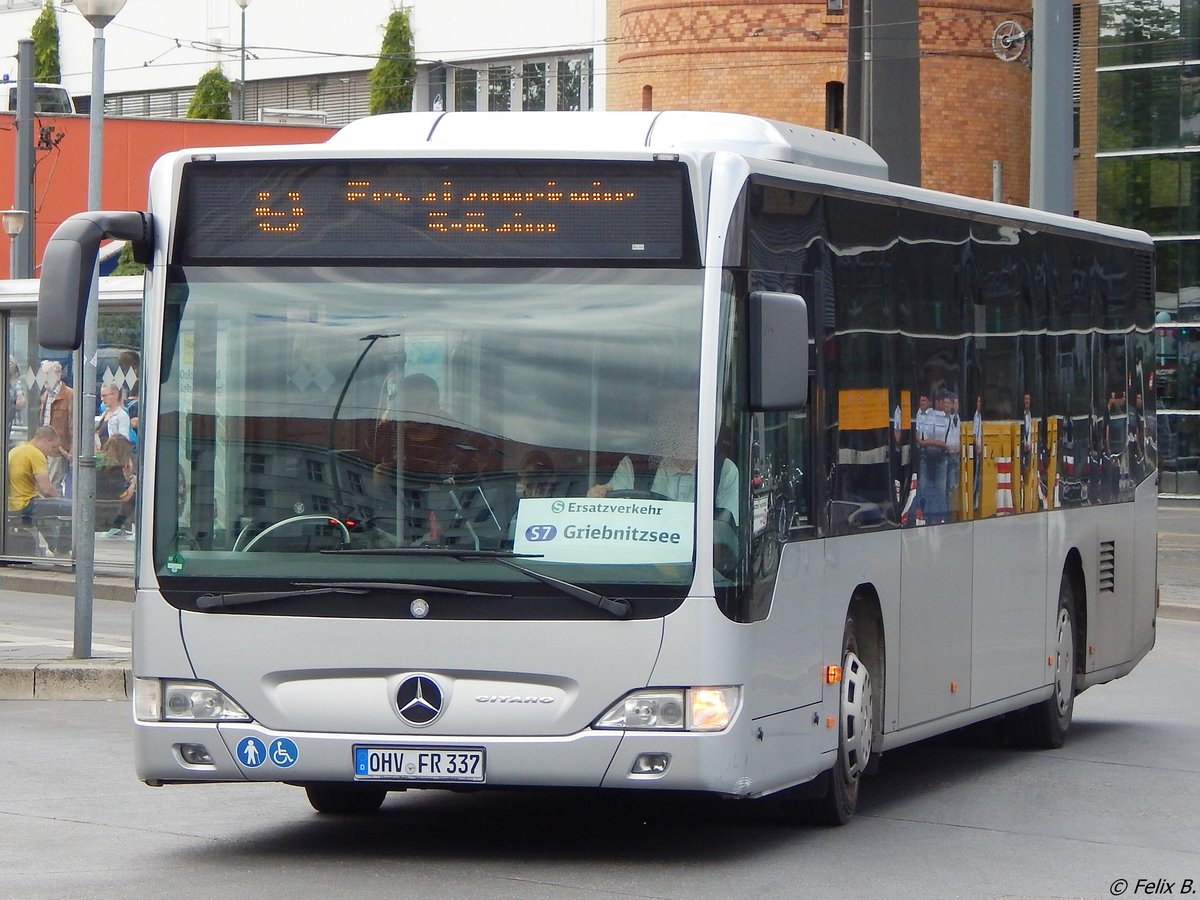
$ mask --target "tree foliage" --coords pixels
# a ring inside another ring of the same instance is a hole
[[[146,267],[142,264],[135,261],[133,257],[133,253],[132,244],[127,242],[123,248],[119,257],[117,265],[113,271],[113,275],[122,276],[134,276],[144,274]]]
[[[185,116],[190,119],[228,120],[232,119],[231,110],[231,83],[221,70],[219,66],[215,66],[200,78]]]
[[[416,63],[414,53],[414,42],[409,8],[399,8],[392,11],[385,26],[379,60],[370,74],[369,111],[371,115],[389,112],[410,112],[416,71]]]
[[[59,43],[60,45],[59,30],[52,0],[45,0],[42,10],[32,26],[31,35],[34,45],[34,82],[59,84],[61,75]]]

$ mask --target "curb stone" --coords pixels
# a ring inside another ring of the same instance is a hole
[[[0,666],[0,700],[127,700],[131,694],[131,673],[130,660],[125,658],[99,658],[90,660],[18,661]]]

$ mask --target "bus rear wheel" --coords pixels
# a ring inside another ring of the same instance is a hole
[[[323,814],[340,815],[369,815],[378,811],[387,795],[387,789],[368,786],[350,785],[308,785],[305,789],[310,804],[316,812]]]
[[[1074,679],[1078,650],[1075,629],[1076,603],[1070,577],[1064,573],[1060,586],[1055,632],[1055,650],[1053,692],[1048,699],[1019,711],[1013,718],[1011,735],[1020,745],[1040,749],[1056,749],[1062,747],[1072,721],[1075,694]]]

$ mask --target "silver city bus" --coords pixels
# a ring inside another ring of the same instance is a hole
[[[411,788],[557,786],[705,792],[739,798],[775,797],[794,816],[837,825],[854,813],[862,775],[879,752],[995,716],[1028,745],[1061,746],[1078,690],[1126,674],[1154,643],[1156,606],[1152,244],[1144,234],[890,183],[876,153],[846,137],[739,115],[666,113],[410,114],[359,120],[321,146],[188,150],[164,156],[152,171],[148,213],[86,213],[63,224],[47,250],[38,328],[46,346],[78,345],[92,255],[104,235],[132,240],[147,261],[141,501],[134,640],[136,772],[148,784],[276,781],[302,786],[320,812],[371,812],[392,792]]]

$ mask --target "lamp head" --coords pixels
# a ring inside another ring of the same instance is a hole
[[[75,6],[87,21],[95,28],[103,28],[117,16],[128,0],[76,0]]]
[[[24,227],[29,214],[26,210],[10,209],[0,213],[2,217],[4,230],[8,234],[10,238],[15,237],[21,233]]]

